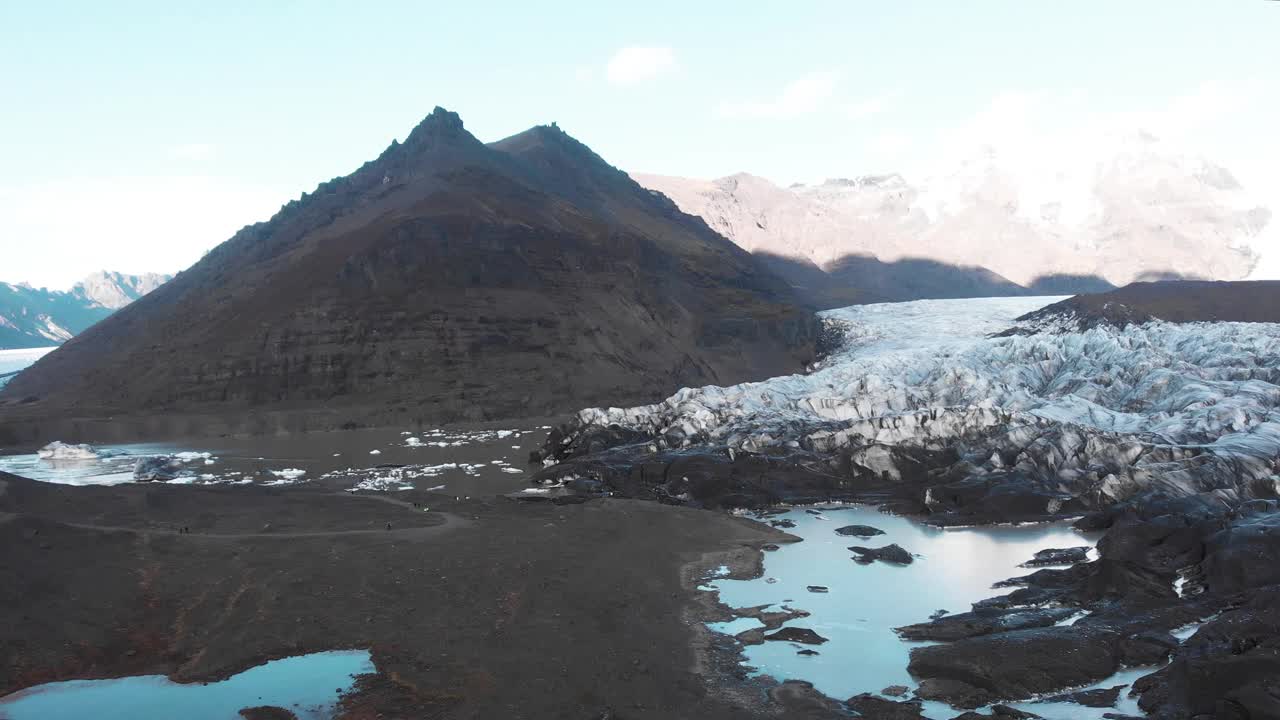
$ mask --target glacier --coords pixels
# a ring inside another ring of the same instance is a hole
[[[1054,296],[955,300],[935,300],[856,306],[821,313],[822,321],[839,342],[806,373],[724,387],[685,388],[660,403],[630,408],[591,408],[580,411],[559,443],[561,452],[593,431],[622,429],[648,438],[650,452],[705,446],[750,453],[806,452],[847,455],[857,468],[886,477],[898,473],[895,448],[956,449],[962,458],[964,476],[1018,472],[1048,483],[1053,490],[1106,505],[1152,489],[1175,495],[1221,492],[1225,501],[1274,496],[1280,487],[1280,325],[1260,323],[1164,323],[1075,330],[1070,322],[1023,327],[1021,335],[995,336],[1016,326],[1018,317],[1062,299]]]

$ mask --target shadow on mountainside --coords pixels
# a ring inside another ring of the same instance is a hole
[[[909,258],[888,262],[863,254],[851,254],[834,261],[824,269],[809,261],[758,251],[755,256],[794,287],[805,301],[819,309],[828,309],[856,304],[905,301],[923,299],[948,299],[982,297],[1094,293],[1112,290],[1114,286],[1101,277],[1090,275],[1053,274],[1039,277],[1029,286],[1020,285],[988,269],[978,266],[960,266],[923,258]]]

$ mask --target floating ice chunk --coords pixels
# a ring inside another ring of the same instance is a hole
[[[521,469],[512,467],[504,467],[500,469],[505,473],[519,474],[523,472]]]
[[[381,451],[377,449],[374,449],[369,452],[370,455],[380,455]]]
[[[415,436],[410,436],[405,439],[405,445],[411,447],[418,446],[422,445],[422,440]]]
[[[174,453],[172,457],[185,462],[193,462],[199,460],[209,460],[213,455],[207,452],[183,451],[183,452]]]
[[[306,470],[295,468],[287,468],[279,471],[273,470],[269,472],[273,475],[284,480],[293,481],[302,477],[306,474]]]
[[[99,454],[90,444],[69,444],[58,441],[54,441],[41,448],[37,452],[38,458],[46,460],[94,460],[99,458]]]

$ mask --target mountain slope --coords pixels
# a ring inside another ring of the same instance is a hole
[[[670,196],[684,211],[702,216],[713,228],[751,252],[787,258],[827,271],[835,285],[885,299],[937,298],[1053,292],[1096,292],[1134,281],[1182,277],[1232,281],[1246,277],[1258,259],[1250,247],[1272,220],[1269,209],[1254,204],[1229,171],[1202,160],[1166,154],[1151,138],[1133,138],[1083,171],[1069,172],[1051,168],[1018,168],[1019,161],[988,149],[950,171],[914,184],[896,174],[827,181],[819,185],[782,188],[754,175],[740,174],[710,181],[655,175],[636,175],[641,184]],[[877,262],[885,264],[871,272],[843,279],[833,268]],[[934,264],[927,279],[916,273],[921,262]],[[878,290],[867,283],[877,279],[883,284]]]
[[[646,190],[555,127],[538,127],[487,147],[468,133],[456,115],[438,108],[405,138],[349,176],[326,182],[264,223],[247,227],[168,283],[43,359],[9,384],[0,401],[28,400],[24,413],[95,415],[166,412],[241,416],[247,407],[281,412],[310,427],[357,422],[473,420],[554,413],[616,398],[657,398],[683,385],[727,382],[799,370],[810,357],[817,324],[786,284],[741,250],[662,197]]]
[[[53,291],[0,282],[0,349],[47,347],[62,343],[167,281],[169,276],[154,274],[132,275],[101,270],[90,275],[67,291]]]

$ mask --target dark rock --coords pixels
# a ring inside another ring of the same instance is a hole
[[[902,685],[894,685],[884,688],[881,692],[881,694],[892,697],[904,697],[909,691],[909,687]]]
[[[1252,591],[1241,604],[1226,609],[1219,617],[1206,623],[1177,649],[1170,664],[1134,682],[1133,691],[1140,696],[1139,705],[1144,712],[1161,717],[1280,718],[1280,585]]]
[[[761,550],[768,552],[774,552],[779,550],[780,546],[770,543],[761,546]]]
[[[273,706],[258,706],[240,709],[239,714],[246,720],[297,720],[297,716],[289,710],[281,707]]]
[[[869,548],[861,546],[852,546],[847,549],[859,555],[856,559],[862,562],[869,562],[877,560],[894,564],[907,565],[912,563],[914,559],[910,552],[896,544],[892,544],[879,548]]]
[[[985,697],[1019,699],[1094,683],[1112,675],[1119,668],[1118,633],[1104,628],[1082,628],[1074,626],[1039,628],[983,635],[945,644],[912,648],[908,668],[913,676],[925,680],[947,681],[956,685],[939,687],[922,684],[917,693],[921,698],[943,700],[963,709],[977,707],[984,703],[970,704]]]
[[[946,702],[953,706],[963,708],[977,708],[991,703],[996,698],[990,692],[959,680],[947,678],[925,678],[919,682],[916,692],[917,697],[926,700],[936,700]]]
[[[948,615],[949,611],[945,609],[938,609],[929,616],[931,620],[937,620]]]
[[[764,633],[764,629],[757,628],[744,631],[736,635],[735,638],[744,645],[761,645],[765,640]]]
[[[807,586],[807,590],[812,593],[828,593],[830,589],[826,586],[815,585]]]
[[[800,720],[827,720],[833,718],[848,718],[848,714],[839,703],[817,691],[810,682],[789,680],[769,689],[769,698],[783,709],[780,717],[793,718]]]
[[[1073,615],[1076,611],[1070,608],[1047,608],[1043,609],[987,609],[945,616],[933,621],[900,627],[895,630],[903,639],[913,641],[952,641],[1006,631],[1048,627]]]
[[[1032,560],[1023,563],[1023,567],[1033,567],[1047,565],[1064,565],[1085,562],[1091,548],[1087,546],[1069,548],[1053,549],[1047,549],[1036,552]]]
[[[1079,691],[1053,696],[1045,699],[1044,702],[1059,703],[1073,703],[1092,708],[1104,708],[1115,707],[1121,692],[1126,686],[1120,685],[1109,688]]]
[[[1151,666],[1160,665],[1167,661],[1180,644],[1179,640],[1168,632],[1152,631],[1146,631],[1124,638],[1119,645],[1119,656],[1122,663],[1129,666]]]
[[[834,529],[836,533],[843,536],[852,536],[864,539],[884,534],[882,530],[866,525],[850,525]]]
[[[809,649],[802,649],[797,651],[797,655],[804,656],[816,656],[820,654],[820,652]]]
[[[770,525],[776,528],[792,529],[796,527],[796,523],[794,521],[787,519],[780,520],[776,520],[770,521]]]
[[[806,611],[789,607],[784,605],[781,610],[775,611],[766,610],[771,605],[764,605],[747,608],[737,608],[733,610],[733,614],[738,617],[753,618],[762,623],[765,630],[775,630],[782,627],[787,621],[808,617],[810,613]]]
[[[829,641],[811,629],[787,626],[782,628],[771,634],[764,636],[764,639],[770,641],[783,641],[814,645],[819,645]]]
[[[924,720],[922,705],[920,700],[898,701],[882,698],[868,693],[864,693],[850,698],[845,703],[850,709],[856,712],[863,718],[879,720]]]

